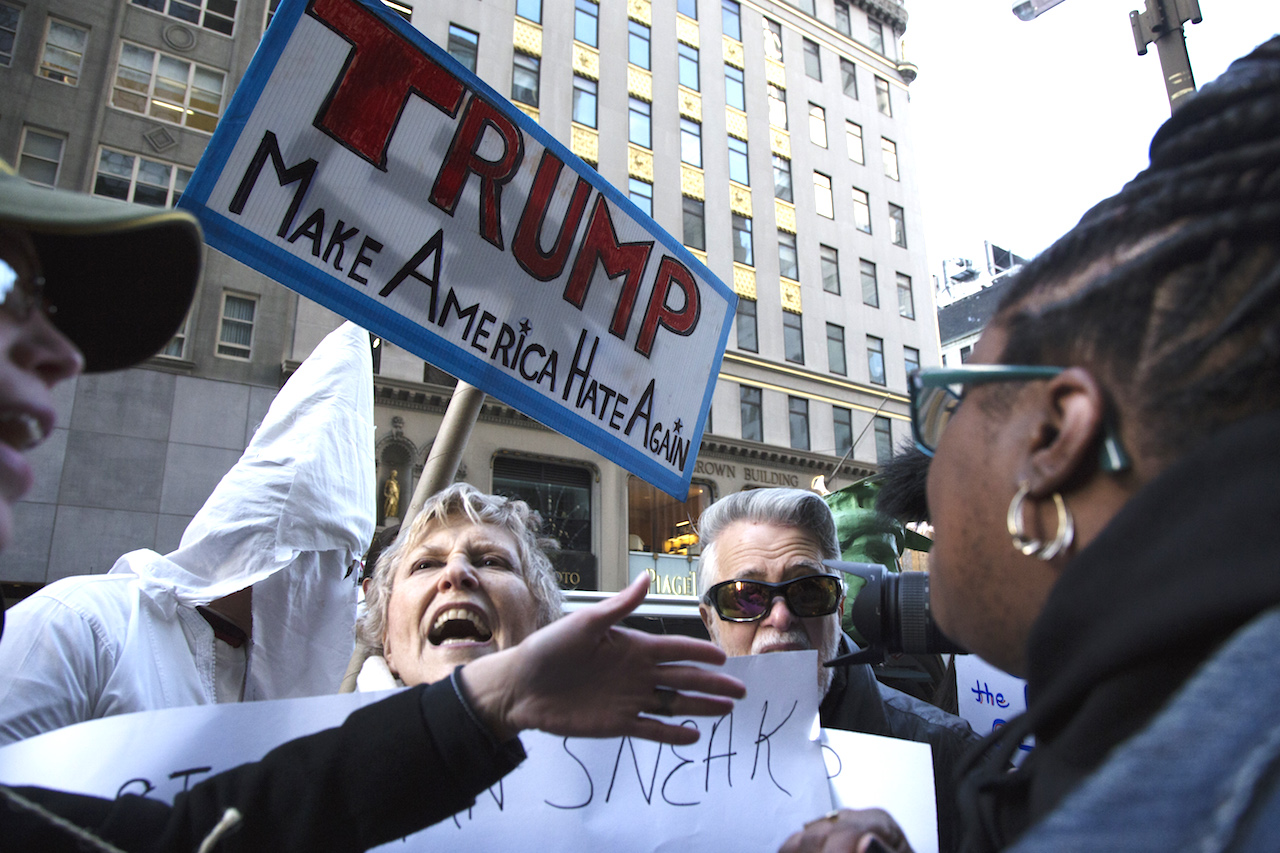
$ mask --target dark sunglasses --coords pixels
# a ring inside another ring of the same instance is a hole
[[[763,618],[770,610],[774,599],[781,596],[792,614],[801,618],[824,616],[834,613],[838,607],[844,588],[843,579],[830,575],[811,575],[779,583],[750,580],[728,580],[712,586],[702,598],[705,603],[715,609],[723,620],[735,622],[751,622]]]
[[[41,276],[23,278],[8,261],[0,258],[0,309],[19,322],[25,322],[38,310],[42,310],[50,316],[56,313],[56,308],[48,303],[44,295],[45,279]]]

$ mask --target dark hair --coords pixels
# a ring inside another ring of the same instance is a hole
[[[1089,367],[1122,407],[1112,414],[1136,418],[1127,433],[1143,452],[1169,460],[1232,421],[1280,407],[1280,40],[1279,36],[1262,45],[1189,100],[1158,130],[1150,146],[1150,165],[1116,195],[1090,209],[1072,230],[1020,271],[1003,298],[997,317],[1008,333],[1002,360],[1008,363],[1078,365]]]
[[[875,501],[875,509],[903,523],[929,521],[929,515],[926,491],[926,485],[931,457],[920,451],[913,441],[903,441],[889,461],[882,465],[874,480],[880,485]]]

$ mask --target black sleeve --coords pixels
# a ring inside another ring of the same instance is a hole
[[[216,847],[220,851],[275,851],[305,853],[317,851],[362,851],[420,830],[471,805],[475,797],[525,758],[518,739],[498,744],[469,711],[452,678],[431,685],[415,687],[352,713],[341,726],[285,743],[259,761],[233,768],[192,787],[170,807],[151,799],[129,795],[114,801],[38,789],[18,789],[22,795],[90,830],[99,837],[129,851],[193,851],[232,806],[242,814],[241,825]],[[40,819],[12,813],[0,820],[0,836],[4,849],[58,849],[68,834]],[[36,845],[22,848],[17,840]]]

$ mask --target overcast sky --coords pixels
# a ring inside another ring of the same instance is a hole
[[[915,145],[931,274],[939,276],[943,258],[967,257],[984,267],[983,240],[988,240],[1030,258],[1072,226],[1089,206],[1112,194],[1146,165],[1149,139],[1170,113],[1156,47],[1151,46],[1147,55],[1138,57],[1127,13],[1145,8],[1142,0],[1067,0],[1028,23],[1012,15],[1013,0],[906,0],[910,18],[905,39],[905,56],[919,66],[919,77],[911,86],[911,134]],[[1199,0],[1203,23],[1184,28],[1196,84],[1201,87],[1225,70],[1229,63],[1280,30],[1280,0]]]

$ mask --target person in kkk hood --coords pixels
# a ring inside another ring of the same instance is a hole
[[[651,716],[723,715],[743,693],[742,682],[713,670],[676,661],[720,664],[725,655],[708,642],[629,631],[614,625],[644,599],[648,581],[643,577],[621,593],[533,633],[523,643],[463,665],[435,684],[410,688],[352,713],[342,726],[284,743],[261,759],[213,776],[178,795],[172,805],[128,793],[113,800],[0,783],[0,849],[54,851],[361,851],[409,834],[472,804],[475,796],[515,767],[524,756],[516,734],[531,727],[568,736],[633,736],[681,745],[696,740],[696,732]],[[13,539],[13,506],[32,485],[33,472],[24,454],[47,436],[55,422],[53,387],[85,370],[113,370],[139,363],[164,346],[185,316],[200,273],[202,238],[197,222],[189,215],[31,186],[0,160],[0,548]],[[304,533],[280,534],[290,544]],[[6,641],[0,610],[0,646]]]

